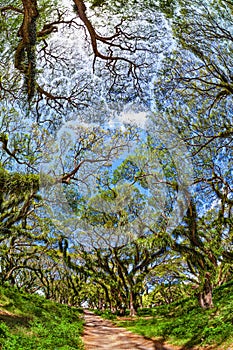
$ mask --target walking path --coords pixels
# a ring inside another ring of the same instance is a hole
[[[147,350],[174,350],[174,348],[169,347],[162,344],[156,341],[144,338],[143,336],[137,335],[125,329],[114,326],[110,321],[101,319],[100,317],[86,310],[84,313],[85,324],[83,337],[83,341],[85,345],[85,350]]]

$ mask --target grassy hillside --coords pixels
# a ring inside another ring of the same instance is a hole
[[[42,297],[37,295],[31,295],[23,293],[11,288],[6,288],[0,287],[0,349],[5,350],[71,350],[84,349],[80,337],[83,323],[80,317],[80,314],[77,309],[49,301]]]
[[[210,310],[202,310],[198,305],[196,299],[186,299],[170,305],[161,306],[151,309],[145,309],[141,311],[141,316],[133,320],[117,321],[118,325],[124,326],[134,332],[150,338],[157,338],[158,340],[165,341],[172,344],[181,346],[185,349],[198,348],[210,345],[214,349],[222,349],[233,350],[233,281],[215,290],[214,295],[214,301],[215,307]]]

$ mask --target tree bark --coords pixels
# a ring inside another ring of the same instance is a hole
[[[204,309],[206,309],[213,308],[214,306],[212,298],[213,287],[210,280],[210,274],[206,273],[205,281],[204,284],[203,289],[202,291],[198,293],[198,298],[200,306]]]
[[[131,290],[130,292],[130,299],[129,304],[130,312],[130,316],[132,317],[136,316],[137,311],[135,306],[134,295],[134,294]]]

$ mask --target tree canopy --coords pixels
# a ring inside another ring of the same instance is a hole
[[[87,302],[89,306],[110,309],[115,312],[124,313],[128,307],[133,316],[140,307],[158,302],[168,303],[179,297],[179,293],[197,295],[201,308],[213,307],[212,292],[214,287],[232,279],[233,196],[232,149],[233,122],[232,107],[233,83],[232,71],[233,49],[232,23],[233,5],[228,0],[134,1],[76,0],[72,1],[28,0],[0,1],[0,145],[0,282],[9,283],[32,293],[38,291],[47,297],[62,302],[77,305]]]

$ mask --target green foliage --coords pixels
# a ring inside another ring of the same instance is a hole
[[[104,319],[112,320],[116,320],[117,317],[115,313],[114,315],[110,310],[94,310],[95,314],[100,316]]]
[[[168,17],[166,18],[172,18],[174,14],[174,11],[176,7],[175,5],[176,5],[174,0],[159,0],[159,7],[162,12]]]
[[[0,325],[0,340],[3,350],[17,349],[24,350],[48,350],[61,349],[66,350],[83,349],[83,345],[80,336],[82,329],[82,322],[80,318],[80,314],[77,309],[46,300],[44,297],[37,295],[30,295],[26,293],[16,291],[16,289],[0,287],[0,294],[1,306],[0,314],[6,310],[8,315]]]
[[[101,6],[107,2],[104,0],[93,0],[92,3],[92,8],[98,7]]]
[[[106,10],[114,12],[120,11],[118,12],[125,12],[125,17],[127,16],[127,12],[129,12],[129,9],[132,9],[136,7],[139,10],[144,10],[142,9],[153,10],[158,9],[158,5],[156,5],[154,1],[150,0],[144,0],[140,2],[139,2],[135,0],[126,1],[122,0],[113,0],[109,1],[103,0],[91,0],[92,8],[93,9],[97,9],[100,7],[104,8]]]
[[[115,169],[111,166],[124,151],[124,144],[133,138],[134,132],[107,131],[96,127],[90,132],[90,128],[80,127],[74,146],[70,146],[73,135],[63,134],[59,156],[64,172],[60,179],[66,188],[66,199],[75,214],[81,217],[76,229],[82,238],[73,236],[71,240],[66,232],[60,232],[60,253],[57,246],[48,253],[49,239],[57,236],[53,229],[46,227],[43,210],[36,216],[34,209],[38,203],[39,177],[35,174],[41,159],[53,157],[47,138],[50,129],[45,131],[38,126],[27,126],[17,120],[24,117],[23,109],[18,112],[1,107],[3,118],[0,131],[1,161],[5,168],[0,167],[0,240],[1,280],[29,288],[44,288],[47,297],[74,302],[81,300],[79,289],[83,288],[83,297],[96,304],[100,301],[121,311],[129,305],[130,297],[134,298],[135,310],[145,290],[153,280],[157,285],[153,298],[148,303],[170,302],[180,296],[175,284],[167,286],[164,282],[166,274],[190,281],[198,285],[194,292],[202,293],[207,279],[211,286],[218,285],[230,277],[232,256],[232,93],[232,6],[229,1],[199,0],[129,0],[89,0],[92,10],[104,18],[103,27],[111,22],[111,14],[117,14],[119,24],[111,23],[110,37],[100,38],[96,31],[96,41],[111,42],[103,52],[117,54],[123,49],[125,59],[137,51],[133,43],[139,33],[138,46],[141,53],[146,45],[149,54],[154,37],[151,32],[146,42],[147,30],[143,22],[148,20],[158,31],[158,41],[161,34],[155,17],[156,11],[162,11],[170,20],[177,45],[174,52],[164,49],[164,61],[158,65],[161,74],[156,74],[160,82],[155,82],[155,95],[158,114],[155,119],[165,115],[164,126],[170,121],[190,151],[195,169],[195,181],[199,186],[196,203],[217,200],[219,207],[206,215],[186,218],[169,237],[162,230],[176,199],[180,175],[168,149],[154,138],[138,142],[138,151],[129,156]],[[22,56],[31,52],[32,84],[39,72],[35,70],[35,48],[39,59],[43,58],[40,63],[47,73],[46,62],[51,66],[51,81],[57,81],[55,72],[60,72],[59,67],[69,66],[68,56],[61,54],[59,46],[47,46],[46,39],[62,25],[72,28],[73,22],[59,3],[42,0],[38,1],[37,29],[34,25],[34,42],[30,41],[31,51],[26,47],[20,32],[23,20],[22,1],[0,1],[1,7],[11,5],[0,11],[2,40],[0,48],[3,53],[0,66],[1,88],[6,105],[17,104],[22,84],[22,73],[28,80]],[[27,303],[32,298],[9,289],[8,296],[4,295],[5,308],[26,323],[27,332],[10,316],[9,322],[0,324],[0,336],[5,349],[33,349],[76,348],[79,340],[79,321],[72,317],[71,309],[60,308],[34,296],[34,304]],[[152,322],[147,322],[148,334],[156,334],[192,347],[197,342],[207,343],[223,341],[232,332],[229,296],[223,302],[215,294],[215,308],[205,312],[200,310],[194,301],[173,304],[174,309],[166,305],[158,308]],[[56,128],[61,105],[55,97],[61,98],[65,87],[61,80],[50,92],[41,90],[37,102],[32,108],[37,115],[33,120],[40,120],[40,112]],[[79,192],[87,178],[100,178],[92,198],[85,199]],[[107,62],[116,83],[121,70],[110,58]],[[91,96],[86,89],[90,84],[80,72],[86,96]],[[108,179],[99,169],[98,159],[102,167],[110,169]],[[71,96],[64,95],[65,102],[74,102],[75,88]],[[174,253],[180,258],[180,270],[174,262]],[[135,31],[131,35],[127,20],[134,24]],[[48,110],[57,103],[55,118]],[[131,63],[127,78],[137,69]],[[87,30],[91,25],[93,17],[87,18]],[[147,239],[149,235],[159,237],[158,241]],[[61,257],[65,258],[66,268],[59,262]],[[104,312],[103,317],[112,318],[112,313]],[[160,185],[164,183],[168,186],[167,194]],[[68,108],[64,114],[72,119]],[[41,111],[39,105],[43,100],[45,104]],[[96,283],[90,293],[89,284]],[[13,74],[13,65],[20,70]],[[24,7],[30,6],[30,2],[24,1]],[[137,139],[142,135],[136,129]],[[72,47],[70,56],[75,57]],[[164,265],[159,271],[157,265]],[[91,253],[84,251],[87,246]],[[143,88],[148,85],[145,79]],[[74,61],[75,70],[79,68]]]
[[[140,313],[140,318],[130,321],[122,321],[116,323],[127,328],[134,332],[138,333],[150,338],[156,338],[161,337],[165,340],[173,344],[181,345],[190,348],[197,346],[214,345],[216,349],[223,344],[227,346],[232,343],[233,326],[232,322],[233,292],[233,281],[218,288],[214,292],[214,298],[215,308],[208,310],[202,310],[198,305],[197,301],[193,298],[184,299],[169,305],[164,305],[149,309],[142,309]]]
[[[39,176],[34,174],[26,174],[28,175],[17,173],[11,173],[7,172],[4,168],[0,167],[0,192],[1,194],[5,192],[9,195],[17,194],[18,195],[23,193],[25,197],[25,193],[29,193],[32,191],[36,192],[39,188]]]
[[[6,339],[10,337],[10,331],[8,326],[3,322],[1,322],[0,325],[0,343],[4,342]]]

